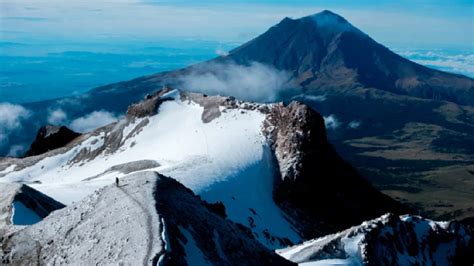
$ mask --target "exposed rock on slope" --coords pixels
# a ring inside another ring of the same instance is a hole
[[[296,216],[302,224],[307,223],[305,227],[307,235],[315,235],[320,230],[332,231],[341,229],[384,214],[389,210],[400,214],[409,212],[409,209],[373,188],[353,167],[341,159],[327,140],[325,127],[323,118],[304,104],[293,102],[287,106],[275,105],[271,109],[265,122],[265,132],[270,139],[280,168],[281,179],[276,184],[274,193],[276,202],[291,216]]]
[[[325,264],[364,265],[471,265],[474,261],[472,251],[474,247],[474,234],[469,228],[457,222],[436,222],[419,217],[406,215],[398,217],[392,214],[387,214],[379,218],[369,221],[336,234],[309,241],[302,244],[277,251],[282,256],[296,263],[307,263],[311,262]]]
[[[64,205],[41,193],[25,185],[20,184],[0,183],[0,238],[10,225],[27,225],[39,221],[51,213],[51,212],[64,207]]]
[[[153,94],[146,94],[145,99],[135,104],[132,104],[127,110],[127,115],[138,118],[143,117],[150,116],[156,114],[156,112],[161,103],[167,100],[172,100],[171,98],[167,98],[161,97],[172,90],[172,89],[166,87]]]
[[[168,265],[219,264],[223,265],[239,263],[249,265],[265,264],[270,265],[292,265],[260,244],[250,235],[246,234],[235,224],[211,212],[204,206],[203,202],[188,189],[176,181],[153,172],[142,172],[122,178],[119,186],[112,185],[101,189],[77,203],[54,213],[41,222],[16,232],[2,239],[1,244],[2,264],[28,265],[32,264],[114,264],[118,263],[133,264],[161,264]]]
[[[51,150],[64,146],[82,134],[77,133],[64,126],[56,126],[48,125],[40,128],[35,139],[26,153],[25,156],[30,156],[39,155]]]

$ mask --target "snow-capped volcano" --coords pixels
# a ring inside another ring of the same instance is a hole
[[[249,227],[260,242],[271,248],[281,247],[300,241],[303,235],[313,236],[336,230],[377,215],[383,210],[399,212],[403,209],[394,201],[375,190],[342,161],[331,148],[326,139],[322,117],[302,104],[293,103],[286,107],[281,104],[260,104],[240,101],[233,98],[182,92],[166,88],[138,103],[130,106],[125,117],[117,122],[75,138],[66,146],[43,154],[22,159],[7,158],[0,162],[0,182],[23,182],[67,205],[79,201],[96,190],[130,173],[142,171],[156,171],[175,179],[209,202],[223,202],[229,219]],[[355,205],[358,213],[352,213],[350,217],[338,223],[339,215],[331,211],[321,202],[301,201],[315,192],[321,194],[312,197],[318,200],[324,198],[344,210]],[[342,191],[348,191],[355,188],[365,191],[363,197],[348,192],[345,199],[338,196]],[[309,229],[314,222],[322,224],[317,229]],[[369,200],[377,199],[378,204],[368,205]],[[307,221],[301,224],[296,218]]]

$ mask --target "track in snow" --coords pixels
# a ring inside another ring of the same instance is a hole
[[[152,250],[154,244],[153,242],[154,236],[153,238],[152,221],[152,217],[150,213],[144,205],[140,202],[130,195],[126,190],[119,186],[117,188],[123,193],[139,207],[143,212],[146,217],[145,221],[146,225],[145,226],[148,237],[146,240],[146,254],[143,261],[143,265],[148,265],[151,260],[151,256]]]

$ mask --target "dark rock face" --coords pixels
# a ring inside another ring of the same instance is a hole
[[[64,126],[57,126],[47,125],[40,128],[34,141],[31,145],[28,151],[26,152],[25,157],[39,155],[51,150],[59,148],[64,146],[82,134],[77,133]]]
[[[252,233],[246,233],[247,228],[224,219],[221,214],[217,213],[213,210],[209,210],[209,205],[203,202],[188,189],[173,179],[161,176],[159,185],[155,193],[156,207],[159,214],[165,218],[166,228],[171,249],[164,256],[163,262],[167,265],[186,265],[185,252],[184,247],[190,240],[190,236],[196,241],[196,245],[201,248],[203,254],[211,264],[216,265],[240,264],[251,265],[292,265],[292,263],[280,257],[275,253],[265,248],[255,240]],[[185,236],[183,229],[187,231],[189,235]],[[225,253],[225,257],[221,256]]]
[[[334,259],[341,260],[344,265],[426,265],[471,265],[474,261],[472,253],[474,241],[472,230],[458,222],[437,222],[416,216],[405,215],[399,216],[392,214],[386,214],[380,217],[343,231],[323,238],[315,239],[293,247],[277,251],[281,255],[290,260],[297,263],[314,262],[326,259]]]
[[[274,193],[274,198],[283,210],[296,219],[303,222],[303,231],[307,237],[333,232],[381,215],[387,212],[406,213],[409,209],[373,188],[356,170],[339,156],[328,142],[326,138],[324,122],[323,118],[304,104],[293,102],[289,106],[278,105],[272,108],[265,123],[264,131],[271,141],[281,171],[281,179],[276,181]]]
[[[127,115],[133,117],[144,117],[156,114],[158,108],[161,103],[168,99],[161,97],[172,90],[171,88],[165,87],[153,94],[147,94],[143,100],[138,103],[131,105],[127,110]]]
[[[365,248],[364,260],[367,265],[402,265],[406,263],[406,258],[400,254],[405,254],[410,257],[415,258],[422,264],[438,263],[443,264],[440,259],[445,259],[450,265],[461,265],[464,263],[472,264],[474,260],[473,254],[469,252],[474,246],[474,234],[470,229],[458,222],[449,222],[444,227],[434,222],[415,216],[403,219],[393,214],[387,216],[385,220],[377,223],[373,228],[365,229],[365,239],[363,244]],[[441,254],[442,258],[437,257]]]

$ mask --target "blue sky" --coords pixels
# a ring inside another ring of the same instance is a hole
[[[188,0],[168,1],[133,0],[0,0],[0,36],[3,41],[28,41],[32,39],[63,41],[89,41],[106,42],[155,40],[159,38],[193,38],[219,40],[230,42],[243,42],[257,35],[286,16],[295,18],[318,12],[324,9],[329,9],[340,14],[378,41],[389,46],[444,47],[455,47],[474,48],[474,1],[343,1],[339,0],[331,1],[252,1],[248,0],[226,1],[192,1]]]
[[[403,56],[427,66],[474,77],[474,1],[370,1],[366,0],[352,1],[343,0],[321,1],[294,0],[266,1],[235,0],[231,1],[192,1],[188,0],[168,1],[144,0],[0,0],[0,101],[21,102],[45,99],[76,94],[101,85],[181,67],[209,59],[229,50],[255,37],[286,17],[298,18],[328,9],[341,15],[375,39]]]

